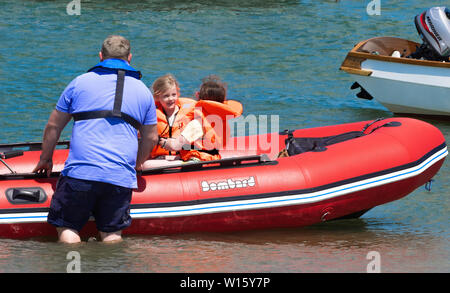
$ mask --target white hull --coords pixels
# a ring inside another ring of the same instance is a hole
[[[370,59],[361,62],[361,69],[373,72],[370,76],[356,75],[351,74],[359,84],[376,100],[392,112],[397,113],[401,113],[431,115],[450,115],[450,68],[444,68],[423,66],[400,63],[394,63]]]
[[[391,37],[376,37],[358,43],[347,55],[340,69],[352,75],[357,83],[372,97],[391,111],[395,113],[429,115],[450,116],[450,60],[446,62],[413,59],[405,57],[416,51],[420,44],[408,40]],[[357,96],[364,97],[365,91],[363,93]],[[402,57],[393,57],[397,55]]]

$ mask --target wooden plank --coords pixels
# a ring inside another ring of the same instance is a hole
[[[368,70],[363,70],[361,67],[361,62],[362,62],[367,59],[359,56],[355,56],[348,54],[341,66],[339,69],[351,74],[355,74],[365,76],[370,76],[373,72]]]
[[[372,73],[372,71],[359,69],[349,67],[341,66],[341,68],[340,69],[350,74],[353,74],[365,76],[370,76]]]
[[[389,62],[407,64],[411,65],[424,66],[433,67],[446,68],[450,68],[450,62],[444,62],[425,60],[421,60],[408,58],[404,58],[400,57],[400,58],[395,57],[378,55],[366,53],[358,52],[349,52],[348,55],[355,58],[360,58]]]

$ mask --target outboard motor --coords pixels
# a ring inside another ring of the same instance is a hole
[[[421,46],[417,48],[416,52],[413,53],[407,57],[417,59],[422,59],[437,61],[449,61],[450,51],[450,9],[445,7],[433,7],[420,14],[415,17],[415,26],[423,42]]]

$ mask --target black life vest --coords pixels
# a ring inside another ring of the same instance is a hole
[[[96,71],[107,73],[117,73],[117,78],[115,95],[114,106],[112,110],[105,110],[89,111],[73,113],[72,115],[75,122],[76,121],[93,119],[104,118],[120,118],[131,125],[138,130],[140,129],[141,123],[131,116],[121,111],[122,102],[125,77],[127,75],[131,76],[135,78],[140,79],[142,75],[137,71],[133,71],[122,69],[117,69],[100,66],[96,66],[92,68],[87,72]]]

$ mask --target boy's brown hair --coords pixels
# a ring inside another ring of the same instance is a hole
[[[227,84],[221,81],[221,80],[218,76],[214,75],[210,75],[202,80],[202,84],[198,95],[199,100],[209,100],[216,101],[222,103],[225,101],[226,97],[226,92]]]

